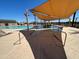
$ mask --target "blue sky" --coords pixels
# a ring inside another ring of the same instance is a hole
[[[0,19],[8,19],[15,20],[19,22],[23,22],[26,21],[25,18],[24,14],[25,10],[26,9],[30,9],[36,7],[36,6],[41,4],[47,0],[0,0]],[[33,15],[30,13],[29,20],[30,22],[34,21]],[[78,10],[76,17],[79,17],[79,12]]]
[[[26,21],[25,20],[25,18],[24,13],[25,9],[30,9],[35,7],[36,6],[41,4],[47,0],[0,0],[0,19],[9,19],[16,20],[20,22]],[[33,16],[31,14],[29,18],[31,22],[32,20],[33,22]]]

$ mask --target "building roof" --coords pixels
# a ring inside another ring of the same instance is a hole
[[[0,19],[0,23],[17,23],[17,21],[15,20],[6,20]]]

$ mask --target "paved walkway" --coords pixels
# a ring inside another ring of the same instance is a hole
[[[21,44],[18,44],[18,41],[16,45],[12,44],[15,42],[19,39],[18,36],[18,32],[13,32],[12,34],[1,37],[0,38],[0,59],[34,59],[32,52],[28,43],[24,37],[23,36],[22,34],[21,36],[21,40],[22,38]]]

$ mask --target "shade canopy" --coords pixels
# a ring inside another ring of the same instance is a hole
[[[47,20],[45,21],[50,20],[52,19],[54,20],[57,18],[54,19],[54,17],[50,17],[49,15],[37,12],[32,12],[34,15],[43,20]]]
[[[51,20],[55,19],[68,18],[69,17],[75,12],[79,9],[79,0],[48,0],[48,1],[32,9],[34,15],[36,15],[38,17],[43,20]]]

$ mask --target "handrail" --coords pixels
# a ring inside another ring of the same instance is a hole
[[[21,42],[20,31],[18,33],[19,38],[15,43],[14,41],[13,45],[21,44]],[[17,43],[18,42],[20,43]]]
[[[61,31],[60,27],[57,31],[64,33],[65,35],[63,46],[65,46],[66,41],[67,37],[67,33],[63,31]]]
[[[63,46],[65,46],[66,41],[67,37],[67,33],[63,31],[62,31],[65,35],[64,43]]]

